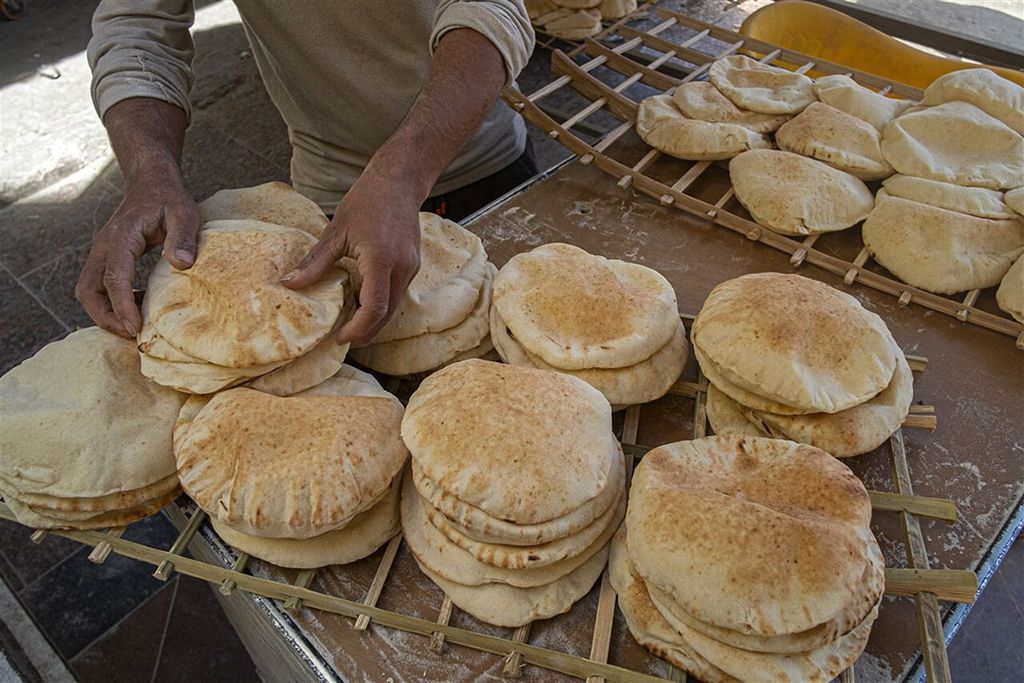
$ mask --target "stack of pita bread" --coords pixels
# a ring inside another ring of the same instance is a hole
[[[149,381],[140,372],[138,354],[133,343],[95,327],[80,330],[47,346],[0,378],[0,393],[3,397],[3,427],[0,433],[0,491],[19,521],[31,527],[89,529],[124,526],[156,512],[180,494],[171,446],[171,428],[186,396]]]
[[[492,283],[497,270],[488,260],[480,238],[453,222],[429,213],[420,213],[420,267],[390,319],[368,346],[351,350],[351,358],[363,366],[388,375],[400,376],[419,375],[463,359],[484,357],[494,353],[489,336],[488,311],[490,306]]]
[[[925,91],[921,106],[909,109],[884,126],[880,148],[887,162],[900,174],[887,179],[863,228],[864,244],[873,258],[904,282],[931,292],[947,294],[998,285],[1024,250],[1024,224],[1012,205],[1024,181],[1024,88],[984,68],[956,71],[936,79]]]
[[[281,397],[244,387],[229,389],[212,396],[191,396],[183,407],[174,427],[174,454],[183,489],[208,514],[214,529],[226,542],[251,555],[284,567],[307,568],[351,562],[369,555],[400,530],[398,507],[402,470],[408,455],[399,434],[403,408],[397,399],[383,390],[372,376],[345,365],[334,377],[292,396]]]
[[[709,383],[707,410],[709,421],[716,434],[772,436],[816,446],[840,458],[870,452],[885,442],[906,419],[913,396],[913,379],[907,360],[880,317],[864,309],[856,299],[822,283],[792,274],[763,273],[747,275],[722,283],[713,289],[692,325],[692,338],[695,355]]]
[[[578,41],[598,34],[601,30],[602,13],[599,8],[602,4],[609,4],[610,8],[614,5],[622,4],[622,0],[526,0],[526,6],[529,18],[534,25],[549,35],[565,40]],[[637,8],[634,1],[633,9]]]
[[[142,308],[143,326],[138,338],[142,372],[156,382],[192,394],[207,394],[246,382],[261,390],[285,396],[313,386],[337,372],[344,360],[348,345],[337,345],[333,335],[351,308],[352,301],[347,272],[336,266],[320,282],[302,291],[292,291],[279,282],[281,277],[295,267],[315,243],[327,220],[316,205],[280,182],[251,188],[221,191],[199,205],[204,222],[199,236],[196,262],[190,269],[178,271],[161,259],[151,274]]]
[[[678,378],[687,360],[687,345],[673,287],[662,275],[644,266],[596,256],[569,244],[553,243],[513,257],[496,276],[490,318],[492,342],[503,360],[510,364],[556,371],[577,377],[599,390],[615,409],[656,399],[664,395]]]
[[[402,499],[402,524],[405,538],[423,572],[449,596],[454,604],[484,622],[510,628],[565,612],[591,589],[606,563],[608,543],[625,512],[625,471],[622,451],[612,432],[610,407],[601,394],[582,381],[563,374],[468,359],[431,375],[411,397],[402,425],[402,436],[412,455],[412,477],[406,477]]]
[[[611,544],[610,577],[631,634],[645,647],[704,682],[767,681],[827,683],[855,662],[866,645],[884,588],[884,561],[869,525],[872,510],[866,489],[848,468],[815,447],[775,439],[718,436],[659,447],[647,453],[634,471],[626,522]]]

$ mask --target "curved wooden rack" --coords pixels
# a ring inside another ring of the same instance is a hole
[[[1017,347],[1024,349],[1024,324],[975,306],[981,290],[970,290],[961,300],[918,289],[868,268],[871,257],[865,247],[849,262],[817,247],[828,242],[831,235],[812,235],[800,241],[774,232],[726,208],[735,195],[731,186],[713,203],[687,192],[713,163],[675,160],[651,148],[638,162],[627,164],[606,151],[620,138],[634,128],[638,104],[623,93],[638,82],[659,90],[670,90],[679,84],[701,78],[714,60],[742,51],[764,62],[804,72],[849,75],[863,85],[885,94],[892,93],[908,98],[921,98],[920,90],[775,46],[660,8],[655,11],[664,21],[644,32],[622,25],[616,34],[625,40],[613,48],[589,38],[582,48],[591,59],[581,64],[559,50],[552,53],[552,69],[559,77],[530,95],[506,87],[504,99],[533,123],[578,156],[581,163],[592,164],[617,179],[619,187],[633,187],[668,206],[672,206],[790,255],[790,263],[796,268],[807,262],[842,277],[847,286],[857,282],[894,296],[901,307],[913,303],[1016,338]],[[560,123],[540,108],[537,102],[568,85],[591,103]],[[592,145],[572,132],[573,127],[603,108],[621,123]],[[655,179],[644,172],[657,159],[679,164],[678,180],[670,185]],[[613,70],[625,78],[613,87],[591,74],[598,67]],[[689,34],[679,42],[661,36],[670,30]],[[712,42],[722,47],[714,55],[702,49]],[[670,68],[674,73],[687,72],[682,79],[665,72]]]

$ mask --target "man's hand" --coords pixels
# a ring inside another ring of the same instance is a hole
[[[142,327],[142,319],[132,291],[136,262],[148,249],[164,244],[164,258],[175,268],[188,269],[194,261],[196,238],[200,223],[199,213],[193,200],[179,183],[168,183],[166,176],[147,182],[136,180],[109,221],[97,234],[76,286],[75,295],[92,319],[102,328],[125,337],[134,338]]]
[[[403,193],[394,184],[379,182],[370,174],[364,173],[340,202],[333,218],[326,227],[320,240],[296,268],[282,279],[282,283],[293,289],[305,288],[314,283],[343,255],[355,259],[362,281],[357,312],[338,332],[338,342],[359,346],[369,343],[389,319],[419,268],[419,229],[418,206],[414,200],[403,199]]]

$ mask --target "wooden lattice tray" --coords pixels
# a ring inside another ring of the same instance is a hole
[[[1017,347],[1024,349],[1024,325],[1007,316],[976,288],[956,298],[931,293],[898,281],[873,260],[859,238],[859,228],[796,240],[756,224],[738,202],[721,163],[684,161],[667,156],[643,144],[633,131],[639,100],[656,91],[668,91],[682,83],[703,78],[713,60],[734,54],[746,54],[763,62],[811,74],[847,74],[862,85],[879,92],[914,100],[921,99],[921,90],[779,47],[663,8],[655,8],[660,23],[644,31],[619,22],[568,54],[556,49],[552,54],[552,67],[558,78],[529,95],[507,87],[503,96],[510,105],[576,155],[582,164],[592,164],[615,178],[622,189],[633,188],[671,206],[790,255],[793,268],[809,263],[841,276],[847,285],[857,282],[895,297],[902,307],[913,303],[1016,338]],[[545,97],[569,88],[589,102],[562,120],[540,106]],[[579,131],[600,112],[617,122],[610,131],[591,145]]]
[[[229,566],[186,557],[184,553],[201,529],[203,537],[219,542],[205,514],[183,497],[177,504],[179,517],[184,510],[188,520],[170,549],[155,548],[123,538],[124,528],[101,531],[36,531],[30,539],[42,543],[47,534],[56,534],[94,547],[89,559],[101,564],[112,552],[155,565],[154,576],[166,581],[175,571],[216,584],[224,595],[239,590],[281,602],[285,610],[296,614],[301,606],[350,618],[354,632],[365,632],[372,621],[379,626],[420,635],[429,640],[429,650],[440,654],[446,643],[498,656],[503,674],[518,677],[526,664],[594,682],[601,681],[658,681],[652,670],[672,680],[686,681],[685,673],[655,659],[632,642],[622,660],[609,664],[617,600],[605,571],[598,585],[596,610],[592,622],[578,613],[587,608],[578,603],[558,628],[583,629],[590,644],[588,656],[530,644],[531,625],[513,629],[488,629],[471,618],[461,619],[462,627],[451,624],[458,609],[444,596],[433,613],[429,605],[416,604],[417,612],[437,615],[431,620],[409,614],[412,606],[406,603],[401,610],[383,608],[378,604],[384,588],[413,596],[414,602],[437,599],[401,583],[409,581],[410,574],[395,567],[403,537],[395,536],[375,558],[378,563],[361,601],[339,596],[330,589],[349,568],[345,566],[321,570],[280,570],[223,546],[224,552],[232,559]],[[870,491],[874,511],[898,514],[905,537],[907,568],[886,568],[886,593],[890,598],[905,597],[915,600],[923,662],[930,682],[950,681],[939,601],[973,602],[978,584],[971,571],[931,569],[918,516],[954,523],[958,515],[952,500],[914,496],[902,430],[894,433],[887,447],[891,470],[892,491]],[[637,443],[638,426],[645,412],[653,419],[663,419],[663,401],[680,401],[691,406],[691,415],[674,415],[676,422],[692,418],[692,438],[705,436],[707,428],[705,406],[707,383],[699,373],[691,380],[681,379],[661,402],[628,408],[616,421],[617,434],[625,448],[628,475],[649,447]],[[937,422],[933,407],[917,402],[903,428],[935,430]],[[386,388],[400,396],[409,396],[415,385],[391,379]],[[927,359],[907,355],[914,374],[925,371]],[[0,517],[15,519],[6,505],[0,505]],[[843,674],[843,681],[854,681],[852,668]],[[316,584],[317,573],[329,575]],[[693,316],[682,316],[687,327]],[[620,630],[618,638],[629,638]]]

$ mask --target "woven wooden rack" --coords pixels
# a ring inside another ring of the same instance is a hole
[[[350,617],[356,630],[365,630],[372,620],[377,625],[424,635],[439,653],[446,643],[469,647],[504,658],[503,673],[515,678],[525,663],[595,682],[602,681],[652,681],[655,677],[608,663],[616,598],[605,572],[602,578],[589,658],[528,644],[530,625],[515,629],[508,639],[449,625],[454,608],[447,596],[439,606],[435,622],[380,608],[376,605],[386,583],[398,580],[391,571],[403,537],[397,536],[388,543],[363,601],[358,602],[310,589],[316,570],[302,570],[291,584],[247,574],[248,554],[236,553],[230,567],[205,562],[185,556],[186,548],[207,521],[206,514],[178,501],[183,508],[195,510],[170,549],[155,548],[122,538],[125,528],[96,531],[34,531],[30,540],[41,543],[49,533],[59,535],[94,547],[89,559],[101,564],[112,552],[155,565],[154,577],[166,581],[175,571],[216,584],[223,594],[242,591],[281,601],[287,611],[303,606]],[[870,491],[873,509],[899,514],[903,522],[910,567],[886,569],[886,594],[915,599],[925,668],[930,682],[947,682],[950,678],[938,601],[973,602],[978,583],[972,571],[930,569],[927,552],[917,518],[921,515],[954,523],[957,513],[954,502],[945,499],[914,496],[901,428],[890,440],[893,491]],[[680,379],[669,393],[692,400],[694,439],[706,435],[706,381],[699,375],[692,381]],[[636,443],[643,406],[627,408],[618,437],[623,442],[629,476],[635,463],[650,448]],[[936,417],[931,406],[915,405],[903,428],[936,429]],[[913,371],[923,372],[928,362],[922,357],[907,356]],[[6,505],[0,505],[0,518],[15,519]],[[672,680],[686,681],[684,672],[672,669]],[[387,389],[399,394],[399,380],[392,380]],[[852,668],[843,674],[843,681],[854,681]],[[684,323],[689,324],[693,316],[683,316]]]
[[[638,83],[663,92],[686,82],[703,78],[713,60],[733,54],[746,54],[769,64],[815,74],[847,74],[862,85],[879,92],[916,100],[923,94],[918,89],[789,50],[662,8],[652,9],[661,22],[645,31],[637,30],[620,21],[568,53],[556,49],[552,53],[552,69],[560,77],[528,95],[507,87],[502,95],[509,104],[577,156],[581,163],[594,165],[615,178],[623,189],[633,188],[669,205],[790,255],[790,263],[797,268],[807,262],[842,277],[847,286],[857,282],[895,297],[901,307],[913,303],[1016,338],[1017,347],[1024,349],[1024,325],[1005,315],[977,307],[980,290],[970,290],[960,299],[927,292],[889,277],[863,247],[849,260],[841,256],[836,234],[812,235],[800,241],[759,226],[740,205],[726,180],[722,194],[713,199],[696,192],[701,176],[718,167],[712,162],[679,161],[650,148],[637,159],[634,145],[615,145],[634,128],[638,104],[625,93]],[[590,102],[574,113],[541,108],[542,100],[568,87]],[[587,120],[602,110],[620,123],[593,143],[586,142],[578,131],[590,132]],[[648,172],[656,161],[663,171],[658,177],[672,177],[674,181],[654,179]]]

